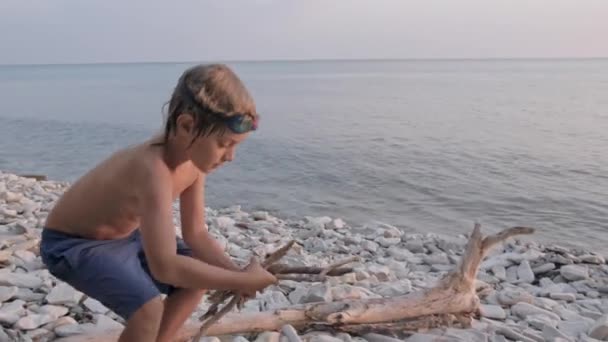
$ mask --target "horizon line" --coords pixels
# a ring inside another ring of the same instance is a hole
[[[520,61],[543,60],[601,60],[608,59],[608,55],[604,57],[440,57],[418,58],[322,58],[300,59],[253,59],[249,60],[243,59],[211,59],[203,60],[165,61],[139,61],[91,62],[72,62],[50,63],[0,63],[1,67],[10,66],[57,66],[80,65],[118,65],[141,64],[182,64],[205,63],[262,63],[317,62],[371,62],[376,61],[380,62],[384,61],[388,62],[393,61]]]

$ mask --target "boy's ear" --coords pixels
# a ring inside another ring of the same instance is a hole
[[[189,114],[180,114],[176,120],[176,124],[178,132],[185,133],[189,136],[194,130],[194,123],[195,125],[194,118]]]

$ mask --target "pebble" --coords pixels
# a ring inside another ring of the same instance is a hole
[[[574,281],[587,279],[589,276],[587,267],[576,265],[567,265],[560,268],[560,274],[566,279],[570,281]]]
[[[480,307],[480,312],[482,316],[487,318],[494,319],[504,320],[507,316],[506,313],[503,308],[497,305],[481,304]]]
[[[301,220],[282,220],[264,211],[244,212],[238,205],[217,210],[205,208],[209,231],[238,262],[246,262],[251,255],[263,256],[293,238],[299,242],[282,261],[297,265],[325,265],[341,258],[356,255],[362,260],[352,264],[355,272],[332,278],[323,283],[305,283],[282,281],[280,285],[267,290],[245,304],[244,313],[278,309],[304,303],[399,296],[434,286],[443,275],[457,266],[467,241],[465,236],[443,236],[436,234],[405,234],[398,228],[382,222],[366,226],[347,225],[341,218],[323,217],[305,217]],[[604,257],[590,251],[577,251],[558,246],[544,246],[528,241],[511,240],[496,249],[482,262],[475,285],[481,300],[479,320],[473,320],[473,329],[434,329],[412,335],[405,341],[481,341],[504,342],[508,340],[531,341],[576,341],[608,340],[608,267]],[[38,254],[39,234],[52,203],[70,184],[59,182],[27,180],[0,171],[0,262],[5,267],[0,270],[0,340],[44,340],[87,332],[121,328],[123,321],[97,300],[88,297],[52,276],[44,267]],[[293,326],[285,325],[277,332],[263,332],[256,336],[248,336],[252,341],[267,342],[395,342],[401,339],[373,332],[358,337],[344,333],[332,334],[312,330],[301,337]],[[205,337],[200,341],[211,342],[247,342],[244,336]],[[210,304],[204,301],[199,307],[199,315]]]

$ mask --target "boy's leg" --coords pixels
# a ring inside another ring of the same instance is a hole
[[[118,342],[142,341],[156,341],[161,323],[164,305],[160,295],[149,301],[134,312],[129,318],[124,329],[121,334]]]
[[[165,299],[164,305],[164,309],[156,342],[162,342],[173,341],[178,331],[200,302],[206,290],[194,289],[176,289],[172,294]]]

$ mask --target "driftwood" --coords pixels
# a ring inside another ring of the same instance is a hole
[[[214,336],[232,334],[268,331],[279,331],[283,325],[290,324],[300,330],[311,328],[319,330],[328,329],[358,334],[371,331],[389,333],[403,332],[405,330],[413,331],[423,328],[457,325],[468,327],[472,315],[478,311],[479,301],[475,288],[475,279],[481,262],[493,246],[515,235],[534,233],[533,228],[515,227],[484,238],[481,233],[479,224],[476,224],[459,265],[451,272],[441,279],[436,287],[396,297],[346,301],[313,303],[259,313],[230,313],[208,327],[206,334]],[[85,336],[81,335],[59,340],[65,342],[81,341],[98,342],[116,340],[119,330],[95,335]],[[186,325],[180,331],[178,341],[188,341],[201,330],[198,325]]]

